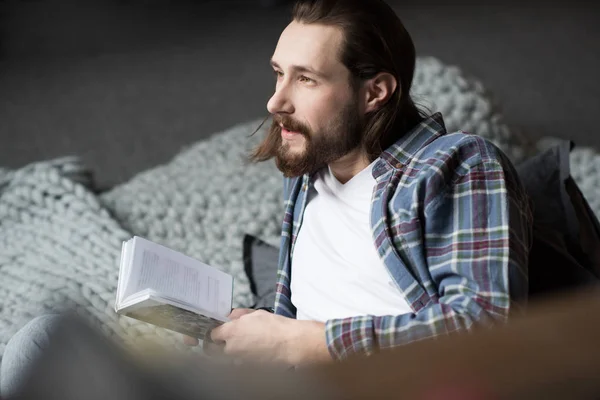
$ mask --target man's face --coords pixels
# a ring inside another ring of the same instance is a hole
[[[279,169],[287,176],[297,176],[312,172],[342,157],[360,145],[362,130],[362,118],[357,94],[350,84],[350,71],[338,60],[342,41],[342,32],[337,28],[313,24],[307,25],[293,22],[283,31],[272,59],[272,64],[277,80],[275,93],[268,103],[267,108],[273,116],[273,122],[269,134],[272,141],[276,146],[276,162]]]

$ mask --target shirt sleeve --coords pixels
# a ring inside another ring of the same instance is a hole
[[[499,161],[483,161],[470,167],[460,177],[453,177],[443,190],[429,201],[424,197],[420,224],[422,233],[423,264],[435,289],[429,291],[431,299],[423,308],[414,313],[383,316],[361,316],[327,321],[325,325],[328,348],[333,359],[342,359],[354,353],[373,353],[380,349],[393,347],[436,336],[470,328],[477,324],[489,326],[507,319],[511,306],[518,304],[516,299],[526,298],[528,258],[531,232],[531,214],[528,200],[513,169],[504,170]]]

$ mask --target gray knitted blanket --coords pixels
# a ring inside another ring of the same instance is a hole
[[[109,335],[118,337],[131,344],[147,339],[180,347],[178,335],[115,314],[113,310],[121,242],[135,234],[166,245],[228,272],[235,277],[234,306],[250,305],[253,301],[242,265],[242,238],[245,233],[254,234],[276,245],[280,234],[281,202],[281,177],[272,163],[248,165],[242,161],[247,149],[257,143],[262,134],[249,137],[260,121],[252,121],[216,134],[184,150],[169,163],[137,175],[127,183],[99,196],[92,193],[90,172],[75,156],[32,164],[17,170],[0,169],[0,358],[8,340],[22,325],[35,316],[67,308],[75,310]],[[493,141],[517,163],[533,149],[523,136],[507,127],[499,110],[479,82],[464,75],[458,68],[447,66],[433,58],[420,58],[417,65],[413,94],[419,102],[433,111],[442,111],[449,130],[460,129],[479,134]],[[600,214],[600,155],[592,149],[576,149],[572,155],[573,174],[595,212]]]

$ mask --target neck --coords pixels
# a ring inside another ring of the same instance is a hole
[[[353,151],[339,159],[329,164],[332,173],[339,182],[343,184],[347,182],[364,169],[370,164],[370,162],[365,152],[360,148]]]

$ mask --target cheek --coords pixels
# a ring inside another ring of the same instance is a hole
[[[315,94],[312,96],[307,96],[303,99],[302,106],[296,108],[296,112],[303,120],[308,122],[313,131],[321,131],[327,128],[335,115],[337,115],[343,107],[342,107],[348,100],[339,95],[334,92],[323,93]]]

